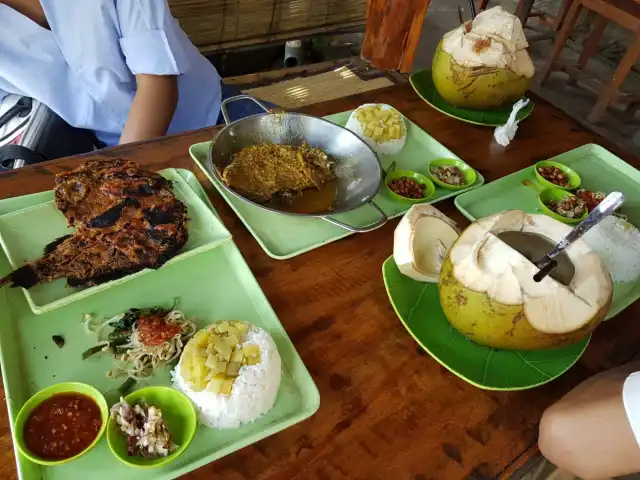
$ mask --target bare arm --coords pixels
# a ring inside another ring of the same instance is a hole
[[[128,115],[120,140],[120,144],[146,140],[156,137],[165,135],[173,117],[178,100],[177,76],[137,74],[136,78],[137,82],[137,90]]]
[[[640,370],[640,362],[635,362],[597,375],[585,381],[548,409],[543,415],[540,426],[539,446],[544,456],[557,466],[587,480],[599,480],[640,471],[640,449],[633,434],[623,405],[622,392],[624,381],[630,373]]]

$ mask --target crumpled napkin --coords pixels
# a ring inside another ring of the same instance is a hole
[[[501,146],[506,147],[515,136],[518,126],[519,120],[517,120],[517,116],[518,112],[529,104],[530,100],[523,98],[514,104],[512,111],[506,124],[505,125],[496,127],[494,134],[494,138]]]

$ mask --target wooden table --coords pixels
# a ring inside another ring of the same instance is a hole
[[[585,355],[566,375],[546,386],[524,392],[489,392],[475,388],[456,377],[421,350],[399,322],[387,298],[381,275],[381,264],[392,252],[394,221],[374,232],[350,237],[284,262],[268,257],[188,157],[188,146],[212,138],[213,128],[106,151],[101,156],[121,156],[156,169],[177,167],[193,169],[199,176],[320,389],[321,407],[311,419],[189,474],[185,479],[250,480],[376,480],[466,479],[471,474],[475,479],[504,478],[536,454],[537,423],[544,409],[587,376],[630,360],[640,349],[640,301],[598,329]],[[477,169],[490,181],[586,143],[599,142],[611,149],[605,141],[585,131],[558,110],[539,100],[531,118],[521,124],[515,141],[505,149],[492,142],[492,129],[465,124],[440,114],[421,101],[406,85],[307,107],[307,113],[325,115],[354,108],[363,103],[383,101],[392,105]],[[0,199],[51,189],[54,174],[75,167],[83,160],[74,158],[0,175]],[[17,479],[5,403],[0,414],[0,479]],[[436,205],[462,225],[467,223],[449,200]],[[638,167],[638,160],[622,155]]]

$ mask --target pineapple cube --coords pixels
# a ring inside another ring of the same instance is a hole
[[[231,348],[223,339],[219,339],[219,340],[214,346],[216,352],[220,354],[224,359],[228,361],[230,358],[232,353],[232,349]]]
[[[260,363],[260,358],[258,357],[246,357],[246,364],[250,366],[251,365],[256,365]]]
[[[220,392],[220,394],[229,395],[231,394],[234,379],[225,379],[222,385]]]
[[[231,362],[227,364],[226,369],[226,375],[230,377],[236,377],[239,375],[240,369],[243,365],[241,363]]]
[[[240,333],[239,337],[247,334],[247,333],[249,329],[249,325],[243,322],[235,322],[234,325],[235,327]]]
[[[395,125],[391,127],[389,131],[389,137],[392,139],[399,139],[401,138],[401,134],[400,127],[397,125]]]
[[[242,349],[238,349],[233,352],[231,357],[229,361],[237,363],[242,363],[244,356],[244,352]]]
[[[192,376],[193,376],[195,380],[202,379],[206,376],[207,372],[207,368],[204,364],[200,364],[196,363],[192,368]]]
[[[244,354],[249,357],[255,357],[259,356],[260,352],[258,345],[254,345],[253,344],[249,345],[245,345],[243,348]]]
[[[224,339],[225,343],[230,347],[233,349],[234,347],[240,343],[240,342],[239,338],[235,335],[230,335]]]
[[[198,347],[206,347],[207,344],[209,340],[209,333],[205,331],[199,331],[194,335],[193,340],[195,346]]]
[[[208,383],[204,376],[199,378],[195,378],[191,384],[191,387],[193,391],[199,392],[205,389]]]
[[[206,388],[207,391],[212,393],[219,394],[221,390],[223,384],[225,380],[225,377],[221,375],[215,375],[209,382]]]

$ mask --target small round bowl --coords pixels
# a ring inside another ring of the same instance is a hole
[[[14,439],[21,454],[33,462],[41,465],[50,466],[58,465],[70,462],[80,457],[85,454],[95,446],[101,438],[106,428],[109,416],[109,407],[103,395],[95,388],[87,384],[75,382],[65,382],[49,386],[41,390],[35,394],[23,405],[16,418],[14,430]],[[23,432],[25,424],[34,409],[46,400],[56,394],[62,393],[76,393],[83,394],[93,399],[97,404],[100,409],[102,420],[102,424],[101,428],[93,442],[85,450],[74,456],[66,459],[58,460],[46,460],[38,457],[29,450],[24,440]]]
[[[543,188],[551,188],[560,189],[566,191],[572,191],[578,189],[581,184],[581,178],[574,170],[564,164],[552,161],[541,161],[536,163],[534,169],[537,180]],[[569,187],[562,187],[554,183],[547,180],[538,173],[538,167],[556,167],[562,171],[567,175],[570,185]]]
[[[417,172],[408,170],[392,170],[387,175],[385,181],[385,186],[392,197],[396,200],[410,204],[415,204],[422,203],[430,199],[435,193],[435,187],[432,181],[426,176]],[[424,197],[416,199],[405,197],[394,192],[389,185],[393,180],[401,179],[402,177],[406,177],[426,186],[424,193]]]
[[[131,405],[143,400],[149,404],[161,409],[163,417],[172,436],[172,441],[180,447],[166,457],[151,459],[128,455],[126,438],[119,430],[117,423],[110,417],[107,427],[107,439],[110,450],[120,461],[132,467],[151,468],[165,465],[177,459],[188,448],[196,432],[198,421],[196,410],[190,399],[180,391],[169,387],[155,386],[140,389],[126,396],[125,401]]]
[[[575,225],[583,221],[587,217],[589,213],[586,208],[584,213],[581,217],[573,218],[568,218],[553,212],[550,208],[546,206],[547,201],[560,200],[564,198],[574,196],[573,194],[559,188],[546,188],[538,193],[538,202],[541,209],[545,214],[563,223],[570,225]]]
[[[428,167],[429,174],[434,183],[438,185],[439,187],[450,190],[459,190],[467,188],[474,184],[477,178],[477,174],[475,170],[463,161],[456,159],[441,158],[431,161]],[[465,185],[452,185],[441,181],[431,174],[431,167],[437,167],[440,166],[454,166],[458,168],[464,177],[465,181]]]

